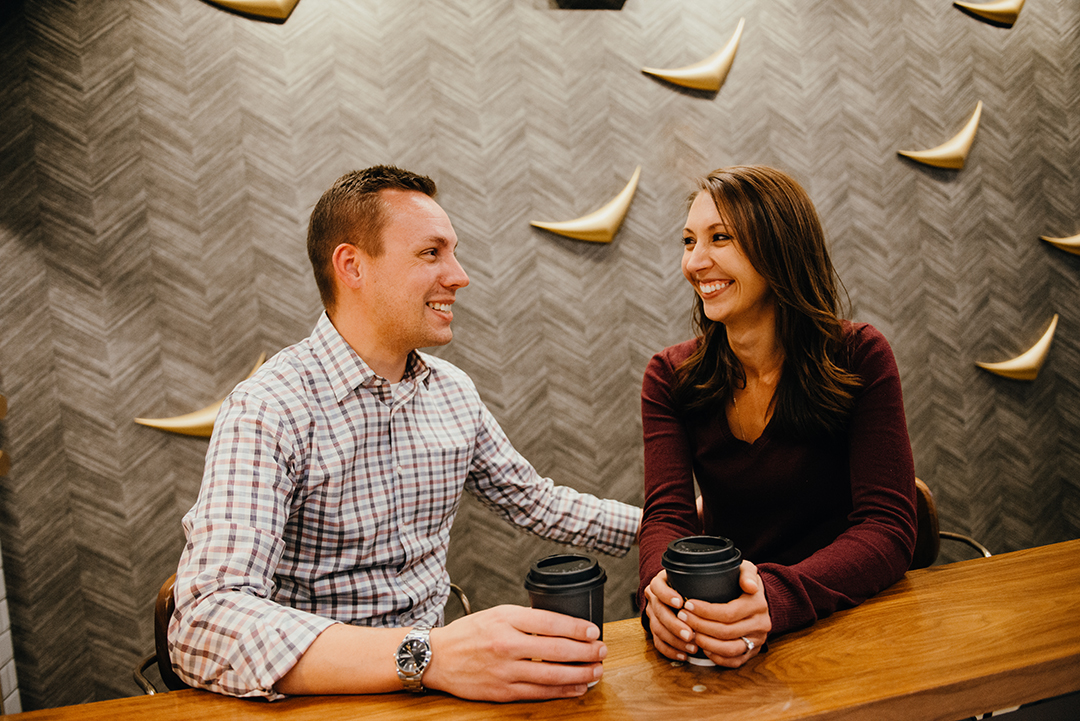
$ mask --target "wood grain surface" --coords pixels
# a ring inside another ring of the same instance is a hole
[[[227,698],[194,690],[26,713],[11,718],[21,721],[119,721],[150,716],[161,721],[187,721],[193,718],[226,718],[236,721],[285,719],[289,721],[435,719],[486,721],[490,719],[558,719],[588,721],[670,718],[733,720],[851,719],[948,721],[1080,690],[1080,540],[912,572],[903,581],[859,607],[838,613],[813,627],[778,639],[768,650],[737,671],[700,668],[670,661],[655,653],[636,618],[604,625],[609,652],[602,681],[581,699],[501,705],[463,701],[440,694],[294,698],[275,703]]]

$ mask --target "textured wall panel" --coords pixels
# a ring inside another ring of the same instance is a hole
[[[461,240],[459,255],[473,282],[458,298],[454,343],[435,352],[465,368],[517,447],[545,474],[585,491],[641,502],[640,379],[650,354],[688,336],[691,293],[678,271],[683,204],[691,178],[720,165],[757,162],[784,167],[804,183],[821,212],[856,319],[876,323],[893,343],[902,374],[917,471],[937,492],[944,527],[974,533],[997,553],[1079,536],[1080,521],[1080,260],[1037,239],[1080,231],[1080,8],[1066,0],[1029,3],[1012,30],[982,24],[938,0],[629,0],[620,11],[562,11],[546,0],[302,0],[285,24],[255,22],[196,0],[29,0],[0,14],[0,389],[11,400],[2,445],[13,457],[12,472],[0,481],[0,536],[24,707],[35,708],[136,693],[129,668],[153,643],[149,611],[158,585],[175,565],[183,543],[178,521],[197,494],[206,442],[134,425],[132,417],[186,414],[222,397],[255,360],[305,336],[321,310],[304,251],[307,216],[322,190],[348,169],[389,161],[433,175]],[[478,606],[527,601],[521,580],[530,561],[557,547],[524,536],[468,501],[454,530],[450,569]],[[639,163],[643,174],[633,205],[613,244],[584,244],[529,227],[529,221],[579,217],[616,195]],[[708,56],[730,38],[741,17],[747,24],[733,68],[717,94],[678,88],[641,73],[640,67],[679,67]],[[963,172],[930,169],[896,157],[897,148],[929,148],[954,135],[981,99],[983,121]],[[1048,362],[1036,382],[1021,383],[986,374],[972,363],[1013,357],[1037,339],[1055,311],[1062,319]],[[608,560],[608,618],[630,616],[628,595],[636,586],[636,553]]]

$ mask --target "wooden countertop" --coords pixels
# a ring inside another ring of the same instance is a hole
[[[604,624],[609,652],[603,679],[581,699],[501,705],[464,701],[436,693],[415,697],[402,693],[363,697],[297,697],[274,703],[228,698],[201,691],[191,690],[31,712],[9,717],[18,721],[122,720],[149,717],[163,721],[198,719],[317,721],[454,719],[458,721],[576,719],[583,721],[663,718],[784,720],[791,719],[851,719],[948,721],[1080,690],[1080,540],[911,572],[906,578],[861,606],[771,642],[769,650],[738,670],[700,668],[672,662],[656,654],[636,618]]]

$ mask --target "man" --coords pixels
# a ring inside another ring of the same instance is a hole
[[[455,257],[457,239],[449,218],[435,200],[432,180],[397,168],[378,166],[343,176],[323,196],[312,213],[307,247],[326,311],[309,338],[279,353],[230,394],[218,415],[199,498],[183,522],[188,541],[176,576],[176,610],[169,627],[170,653],[178,675],[189,684],[232,695],[277,698],[284,694],[361,693],[430,688],[467,698],[503,701],[578,696],[601,675],[605,649],[595,624],[555,613],[514,606],[486,609],[439,628],[449,586],[445,563],[450,529],[464,487],[507,521],[552,540],[621,555],[635,542],[640,509],[579,493],[542,478],[512,447],[462,370],[416,349],[449,343],[456,292],[470,281]]]

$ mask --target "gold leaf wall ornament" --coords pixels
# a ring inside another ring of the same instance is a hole
[[[982,101],[978,101],[975,111],[963,129],[954,137],[942,145],[924,151],[897,151],[899,155],[906,157],[923,164],[948,169],[962,169],[974,140],[978,127],[983,105]]]
[[[745,23],[744,19],[740,19],[737,29],[726,45],[711,56],[692,65],[673,69],[642,68],[642,72],[681,86],[699,90],[718,91],[726,79],[734,60]]]
[[[223,403],[224,398],[197,411],[176,417],[155,419],[135,418],[133,422],[161,430],[179,434],[207,438],[211,436],[218,411]],[[262,353],[245,379],[250,378],[261,365],[265,362],[266,354]]]
[[[627,214],[637,187],[642,167],[638,166],[629,182],[617,196],[598,210],[574,220],[558,222],[549,222],[531,221],[530,225],[570,238],[592,242],[608,243],[612,241]]]
[[[1024,5],[1025,0],[999,0],[995,2],[982,3],[954,2],[954,6],[968,14],[996,25],[1007,27],[1012,27]]]
[[[206,0],[212,4],[246,15],[269,20],[285,22],[300,0]]]
[[[1063,238],[1057,238],[1045,236],[1040,236],[1042,240],[1047,242],[1069,253],[1080,255],[1080,234]]]
[[[996,363],[975,362],[977,366],[995,374],[1008,378],[1020,380],[1034,380],[1046,359],[1056,330],[1059,318],[1059,314],[1054,314],[1049,327],[1037,343],[1024,353],[1010,360]]]

